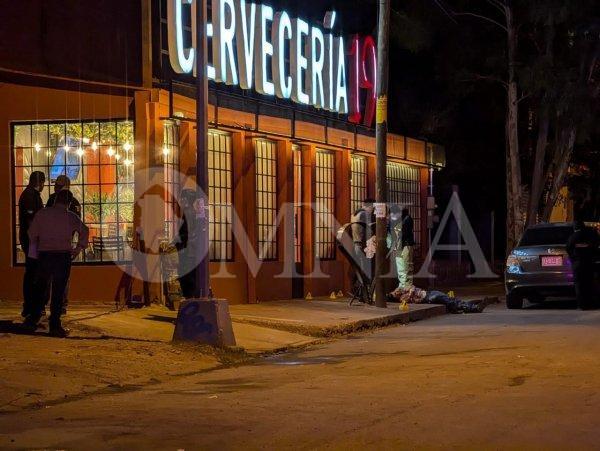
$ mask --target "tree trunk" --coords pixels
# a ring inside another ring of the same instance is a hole
[[[518,119],[518,110],[519,104],[515,68],[516,63],[517,33],[511,3],[507,1],[505,9],[506,13],[508,58],[507,112],[506,123],[506,133],[508,153],[508,164],[507,179],[508,187],[507,197],[508,219],[512,216],[507,233],[507,238],[510,250],[512,244],[519,240],[523,230],[523,219],[521,211],[521,170],[519,146]]]
[[[564,131],[557,150],[557,155],[560,155],[558,163],[555,168],[551,184],[548,195],[547,201],[545,205],[542,218],[545,223],[549,221],[554,207],[565,182],[571,159],[576,138],[576,128],[574,125],[570,125],[567,130]]]
[[[543,105],[540,114],[538,122],[538,135],[537,139],[533,173],[529,200],[527,222],[528,226],[535,224],[538,218],[539,206],[543,191],[544,185],[544,173],[546,153],[548,142],[549,125],[550,119],[547,105]]]

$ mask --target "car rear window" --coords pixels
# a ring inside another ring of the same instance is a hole
[[[536,228],[527,230],[524,235],[519,244],[520,247],[547,245],[566,245],[569,238],[574,232],[573,227],[567,226],[560,227]]]

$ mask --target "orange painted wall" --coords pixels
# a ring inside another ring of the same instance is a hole
[[[99,119],[124,118],[132,101],[130,98],[61,90],[0,83],[0,153],[2,157],[0,165],[0,179],[5,181],[0,195],[0,269],[2,276],[0,287],[0,299],[18,300],[22,299],[22,281],[23,267],[13,267],[13,213],[11,151],[11,121],[59,120],[78,119]],[[116,266],[94,266],[92,267],[73,267],[69,299],[75,303],[82,300],[113,302],[117,287],[123,273]]]

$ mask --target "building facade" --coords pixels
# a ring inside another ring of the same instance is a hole
[[[193,77],[173,71],[169,24],[169,1],[133,2],[125,8],[116,0],[97,1],[100,14],[68,0],[61,15],[42,0],[30,3],[31,11],[18,4],[10,7],[15,23],[28,24],[29,33],[7,29],[1,37],[11,47],[0,55],[0,150],[5,157],[0,174],[8,182],[0,193],[0,269],[4,275],[0,293],[1,299],[20,299],[24,257],[18,241],[18,199],[32,171],[43,170],[48,181],[42,197],[47,200],[57,175],[66,174],[72,181],[72,191],[82,204],[82,218],[90,229],[90,245],[74,264],[70,294],[71,301],[112,301],[131,286],[134,293],[142,293],[152,301],[163,301],[159,249],[174,238],[180,222],[179,194],[182,188],[195,186],[196,151],[195,112]],[[335,233],[340,224],[347,223],[364,198],[375,196],[375,137],[370,124],[349,122],[352,106],[331,111],[213,81],[209,85],[209,190],[211,285],[216,296],[238,303],[316,296],[349,289],[348,266],[336,248]],[[390,202],[408,206],[415,220],[417,259],[427,251],[427,198],[432,168],[443,167],[443,149],[422,140],[391,134],[388,139],[388,186]],[[192,20],[183,9],[182,29],[191,42]],[[75,35],[100,35],[97,40],[68,38]],[[352,71],[345,67],[346,85],[351,89]],[[359,102],[367,105],[369,93],[359,92]],[[282,58],[291,69],[292,56]]]

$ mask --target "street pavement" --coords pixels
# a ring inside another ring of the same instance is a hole
[[[600,443],[599,421],[600,409],[600,311],[581,312],[565,302],[511,312],[496,304],[479,315],[447,315],[407,325],[400,325],[332,340],[304,350],[241,362],[223,363],[185,372],[185,363],[177,361],[179,372],[165,372],[152,365],[141,382],[29,403],[16,403],[0,408],[0,449],[11,449],[319,449],[599,449]],[[40,384],[51,384],[62,376],[55,374],[40,380]],[[39,346],[62,346],[67,341],[48,340]]]

